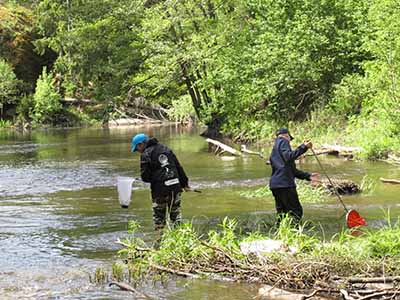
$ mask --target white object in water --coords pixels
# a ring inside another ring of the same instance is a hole
[[[226,161],[232,161],[236,159],[236,157],[232,156],[220,156],[221,160]]]
[[[286,244],[279,240],[255,240],[257,241],[245,242],[240,243],[240,248],[242,253],[246,255],[251,254],[261,257],[272,252],[284,252],[295,253],[298,251],[296,247],[291,246],[287,246]]]
[[[122,208],[128,208],[131,201],[132,187],[132,185],[135,180],[134,178],[128,177],[118,177],[117,180],[117,185],[119,200],[119,202]]]

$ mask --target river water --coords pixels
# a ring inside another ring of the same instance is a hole
[[[130,153],[130,139],[135,133],[144,132],[154,136],[174,150],[190,179],[192,188],[202,189],[202,193],[184,193],[183,198],[183,214],[185,219],[190,220],[199,228],[213,228],[226,216],[238,218],[246,230],[251,230],[261,224],[271,224],[274,214],[273,199],[256,198],[251,200],[240,195],[241,191],[265,185],[271,169],[258,156],[246,156],[242,158],[226,159],[211,154],[204,139],[199,136],[200,129],[185,129],[175,126],[154,126],[138,128],[47,130],[22,133],[11,131],[0,131],[0,299],[136,299],[130,294],[103,284],[93,284],[88,280],[98,266],[107,269],[118,259],[116,254],[120,246],[114,242],[119,238],[126,236],[127,222],[134,219],[142,224],[141,233],[145,240],[151,241],[153,237],[150,197],[148,187],[141,184],[134,184],[132,203],[129,209],[120,209],[115,182],[118,176],[139,177],[139,156]],[[400,178],[399,166],[383,162],[363,163],[328,157],[320,157],[330,176],[353,180],[359,184],[365,176],[376,185],[372,192],[343,198],[347,205],[358,210],[367,220],[369,227],[378,227],[384,224],[388,210],[392,218],[397,218],[400,210],[399,196],[400,186],[380,184],[379,177]],[[165,285],[149,283],[144,283],[137,288],[159,299],[250,299],[256,294],[258,286],[254,285],[198,280],[187,280],[175,279]],[[323,234],[332,235],[344,226],[343,209],[334,197],[325,203],[304,204],[305,219],[314,222],[322,229]],[[311,156],[298,168],[319,173],[318,164]]]

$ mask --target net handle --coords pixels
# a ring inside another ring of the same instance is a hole
[[[325,169],[321,163],[315,152],[313,148],[310,148],[319,165],[319,166],[326,177],[334,190],[334,192],[337,197],[347,213],[349,212],[348,208],[345,205],[340,195],[334,186],[334,185],[327,173]]]

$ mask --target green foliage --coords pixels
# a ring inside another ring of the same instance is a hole
[[[107,275],[104,269],[99,267],[100,268],[96,268],[94,277],[95,278],[91,281],[97,284],[103,284],[107,279]]]
[[[0,119],[0,128],[8,128],[12,126],[12,122],[9,120]]]
[[[39,21],[38,28],[44,37],[36,42],[38,49],[42,51],[49,48],[60,54],[55,63],[55,71],[62,77],[64,92],[70,96],[93,98],[104,101],[113,101],[122,95],[127,98],[129,92],[134,95],[134,91],[128,83],[128,78],[137,72],[142,59],[140,53],[142,45],[138,35],[142,6],[141,1],[116,0],[90,1],[79,3],[70,0],[69,6],[64,2],[53,0],[41,0],[38,6]]]
[[[293,147],[298,145],[307,139],[311,139],[316,148],[323,143],[332,144],[346,145],[347,140],[346,139],[348,121],[346,120],[345,115],[336,113],[330,108],[317,108],[310,112],[307,118],[304,122],[289,122],[289,127],[295,138],[292,143]]]
[[[358,74],[352,74],[343,78],[340,84],[335,85],[334,89],[333,99],[330,105],[334,113],[339,114],[343,116],[349,117],[360,114],[363,102],[370,96],[371,90],[368,82],[365,77]]]
[[[42,74],[38,80],[37,83],[33,100],[33,110],[31,116],[34,121],[39,124],[48,123],[52,123],[56,120],[57,114],[61,111],[62,107],[60,102],[61,98],[60,94],[56,90],[54,86],[53,79],[51,73],[47,73],[46,68],[44,68]]]
[[[307,222],[300,225],[297,224],[290,215],[286,215],[281,221],[279,227],[276,231],[274,235],[274,239],[280,240],[289,245],[294,246],[301,252],[310,251],[315,247],[319,240],[316,236],[305,233],[305,227],[307,226]]]
[[[124,279],[124,274],[125,266],[117,263],[114,263],[112,266],[112,276],[113,280],[118,281],[123,281]]]
[[[388,119],[383,119],[379,118],[375,115],[374,117],[371,116],[367,118],[356,118],[350,126],[352,126],[353,135],[354,143],[362,147],[362,151],[359,155],[363,158],[375,160],[376,159],[386,158],[391,150],[392,149],[398,147],[394,144],[398,142],[391,136],[391,129],[392,125]]]
[[[210,245],[214,246],[234,254],[236,256],[240,256],[239,243],[237,235],[235,234],[235,230],[237,226],[237,221],[234,219],[230,219],[227,217],[225,217],[222,222],[218,231],[212,230],[208,233]]]
[[[29,121],[30,119],[31,113],[33,106],[33,97],[30,95],[25,95],[20,98],[20,99],[18,104],[16,108],[17,116],[17,124],[22,124]]]
[[[37,79],[41,72],[43,66],[51,66],[55,58],[55,53],[48,51],[44,51],[40,56],[35,50],[34,44],[35,40],[39,38],[35,24],[36,19],[35,12],[35,6],[38,1],[31,5],[27,5],[27,1],[6,1],[6,4],[0,4],[0,30],[1,34],[0,43],[0,57],[4,57],[12,67],[17,77],[20,81],[18,87],[18,94],[28,94],[33,93]]]
[[[397,222],[392,226],[389,219],[387,225],[375,230],[364,230],[364,234],[356,238],[347,231],[344,231],[332,239],[331,243],[320,244],[310,253],[314,255],[319,255],[323,257],[331,256],[342,258],[343,261],[347,261],[351,260],[355,261],[370,260],[372,264],[373,259],[379,259],[383,257],[390,257],[395,260],[400,257],[399,237],[400,229],[399,223]]]
[[[169,118],[176,121],[177,122],[186,122],[190,121],[190,119],[195,117],[195,112],[190,98],[188,95],[184,95],[180,97],[171,101],[171,105],[169,109],[167,111]]]
[[[16,95],[18,81],[11,67],[5,60],[0,58],[0,105],[2,108],[4,104],[13,102],[15,98],[15,93]]]
[[[356,106],[359,107],[360,99],[362,100],[360,114],[353,117],[349,128],[352,133],[352,142],[363,146],[362,156],[371,159],[386,158],[389,152],[398,149],[399,140],[398,135],[400,131],[400,122],[398,116],[400,109],[400,92],[399,88],[400,64],[400,23],[399,18],[400,10],[397,1],[391,0],[372,1],[368,13],[368,33],[362,46],[367,51],[371,53],[372,58],[362,63],[366,75],[362,78],[356,77],[348,82],[348,99],[356,99]]]
[[[128,223],[128,233],[130,234],[134,234],[138,231],[137,230],[141,228],[141,227],[140,223],[134,220],[130,220]]]
[[[360,190],[361,190],[363,194],[370,195],[375,191],[377,183],[373,178],[371,178],[367,175],[365,175],[362,179],[360,186]]]
[[[359,49],[363,29],[358,25],[364,20],[365,5],[361,1],[328,1],[324,2],[302,1],[249,1],[246,8],[249,12],[248,21],[249,28],[244,28],[238,42],[225,50],[226,60],[217,75],[225,83],[223,96],[226,100],[222,109],[232,112],[241,118],[233,118],[229,128],[240,125],[241,120],[252,118],[285,122],[292,119],[304,119],[311,108],[327,102],[333,85],[337,83],[347,74],[354,71],[364,55]],[[238,73],[241,76],[231,76]]]
[[[181,262],[190,261],[196,258],[203,253],[204,249],[197,234],[190,223],[184,223],[179,226],[175,229],[165,229],[162,238],[160,246],[160,250],[153,256],[153,260],[157,263],[163,264],[164,265],[171,261],[183,261]]]

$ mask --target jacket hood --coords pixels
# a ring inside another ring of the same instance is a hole
[[[146,148],[153,146],[159,143],[157,139],[155,138],[150,138],[146,143]]]

